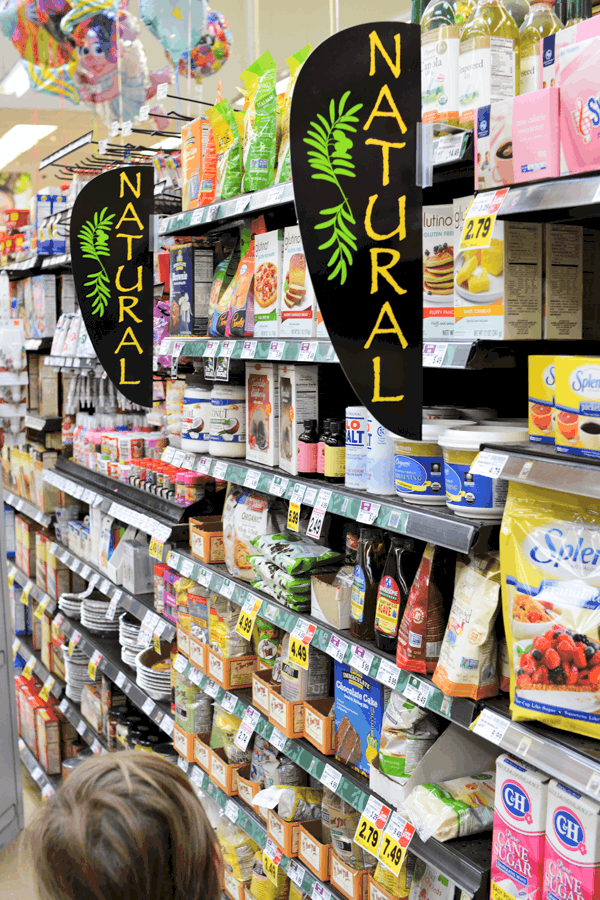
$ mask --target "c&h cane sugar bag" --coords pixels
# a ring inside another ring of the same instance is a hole
[[[510,685],[512,719],[518,721],[530,719],[597,738],[600,730],[600,502],[511,482],[501,530],[500,547],[504,620],[511,668]]]

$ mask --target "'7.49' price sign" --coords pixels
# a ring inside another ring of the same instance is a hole
[[[508,187],[500,190],[487,192],[478,194],[471,203],[466,213],[460,247],[461,251],[473,249],[487,248],[491,246],[493,230],[496,216],[508,191]]]

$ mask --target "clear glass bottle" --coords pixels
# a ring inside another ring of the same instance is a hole
[[[459,115],[460,125],[469,129],[473,128],[477,108],[488,105],[493,102],[511,98],[519,94],[520,83],[519,50],[519,30],[514,19],[508,11],[502,0],[479,0],[473,15],[464,27],[460,41],[459,70]]]
[[[530,5],[529,0],[504,0],[505,6],[514,19],[518,27],[520,28],[524,21],[530,10]]]
[[[460,24],[457,20],[457,12],[458,6],[455,0],[430,0],[421,19],[421,87],[422,121],[428,123],[439,123],[458,126],[458,71],[460,32]],[[459,21],[466,21],[466,6],[473,0],[461,0]]]
[[[565,13],[566,21],[566,28],[592,17],[592,4],[591,0],[567,0]]]
[[[539,90],[541,85],[540,42],[543,38],[562,30],[563,26],[554,11],[554,0],[532,0],[529,13],[525,19],[520,29],[520,93],[524,94]]]

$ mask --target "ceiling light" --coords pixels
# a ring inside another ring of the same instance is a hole
[[[29,90],[30,86],[29,78],[25,69],[21,62],[18,62],[8,73],[0,84],[0,94],[9,95],[16,95],[16,97],[21,97]]]
[[[0,138],[0,171],[19,156],[33,147],[42,139],[56,130],[57,126],[43,125],[20,124],[14,126]]]

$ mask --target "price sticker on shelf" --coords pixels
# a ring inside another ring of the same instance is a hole
[[[117,589],[112,596],[108,607],[105,616],[106,619],[113,621],[115,617],[117,608],[120,600],[122,596],[122,591],[119,589]]]
[[[308,526],[306,535],[318,539],[320,536],[328,506],[332,495],[332,491],[321,489],[318,493]]]
[[[101,752],[102,746],[99,741],[98,739],[94,738],[94,739],[91,744],[90,747],[93,753],[97,755]]]
[[[277,887],[278,877],[277,879],[279,865],[283,856],[283,852],[269,836],[263,851],[263,868],[269,880]]]
[[[285,347],[285,341],[271,341],[269,346],[268,357],[269,360],[274,360],[279,361],[282,359]]]
[[[205,210],[202,206],[201,208],[195,208],[192,212],[190,223],[191,226],[197,225],[202,223],[204,218]]]
[[[115,679],[115,683],[122,691],[127,680],[126,673],[119,671]]]
[[[207,457],[200,457],[197,462],[196,467],[196,471],[200,474],[205,475],[209,475],[211,466],[211,459]]]
[[[151,698],[147,698],[142,706],[142,710],[147,716],[152,716],[155,710],[156,706],[154,702]]]
[[[199,568],[197,574],[197,579],[198,583],[205,587],[209,587],[211,582],[211,573],[207,570],[203,568]]]
[[[177,764],[180,769],[187,774],[189,767],[189,763],[184,757],[180,756],[178,760]]]
[[[41,787],[41,792],[43,799],[47,800],[55,794],[55,790],[53,786],[48,781]]]
[[[381,840],[378,855],[379,861],[396,876],[398,876],[402,866],[409,845],[415,832],[415,828],[396,812],[393,812],[389,819]]]
[[[287,529],[290,531],[298,532],[299,527],[300,509],[300,504],[290,501],[288,508]]]
[[[365,675],[369,675],[370,670],[374,657],[373,653],[360,646],[354,645],[352,647],[352,653],[349,665],[353,668],[361,672]]]
[[[417,705],[422,707],[426,706],[431,693],[432,687],[425,682],[421,681],[418,677],[410,675],[406,686],[402,692],[407,698]]]
[[[312,900],[332,900],[333,896],[332,893],[319,882],[315,881],[313,885],[311,894]]]
[[[141,624],[138,636],[138,643],[145,647],[149,647],[152,644],[154,629],[159,620],[159,616],[155,613],[149,610],[145,614]]]
[[[244,341],[240,356],[241,359],[254,359],[256,351],[257,345],[256,341]]]
[[[198,686],[205,683],[206,679],[206,675],[199,669],[195,667],[192,667],[187,676],[192,682]]]
[[[15,638],[12,643],[12,651],[13,663],[16,659],[17,653],[20,646],[20,640],[17,638]]]
[[[81,570],[80,574],[83,579],[86,580],[88,579],[91,573],[91,569],[88,565],[84,565]]]
[[[343,774],[329,764],[326,764],[320,779],[321,783],[330,790],[335,793],[337,790]]]
[[[16,566],[11,566],[8,572],[8,583],[9,589],[13,589],[14,582],[17,572]]]
[[[251,489],[257,489],[261,472],[254,470],[248,470],[245,477],[244,482],[244,487]]]
[[[470,474],[476,474],[494,478],[500,477],[505,465],[509,458],[507,454],[493,452],[491,451],[482,451],[477,456],[470,468]]]
[[[273,730],[271,735],[269,738],[269,743],[273,745],[275,748],[281,752],[284,752],[288,741],[287,737],[277,728],[273,726]]]
[[[224,579],[219,587],[218,591],[221,595],[225,597],[230,600],[234,592],[236,586],[235,583],[228,579]]]
[[[66,698],[63,698],[60,703],[58,708],[63,715],[67,715],[66,714],[69,708],[68,702]]]
[[[95,683],[96,679],[97,669],[102,659],[102,655],[99,650],[95,650],[88,664],[88,674],[91,680]]]
[[[215,463],[213,471],[213,477],[218,480],[225,481],[227,477],[228,464],[223,461],[219,461]]]
[[[220,350],[220,356],[228,358],[232,356],[235,347],[236,341],[234,340],[227,340],[222,342]]]
[[[260,714],[252,707],[248,707],[245,712],[242,720],[234,739],[234,744],[240,749],[245,751],[252,735],[260,718]]]
[[[359,512],[356,521],[370,525],[374,524],[378,516],[380,510],[381,504],[376,502],[362,500],[361,503]]]
[[[72,632],[71,637],[69,641],[68,650],[69,656],[72,656],[74,650],[81,639],[81,634],[76,630]]]
[[[79,735],[79,736],[83,736],[86,730],[86,722],[82,719],[80,719],[76,727],[76,730]]]
[[[306,362],[313,362],[315,358],[318,346],[317,342],[303,342],[300,346],[298,360]]]
[[[345,656],[348,646],[348,642],[347,642],[337,635],[331,634],[326,650],[327,654],[340,662],[344,661]]]
[[[44,596],[40,602],[37,606],[34,615],[34,617],[41,620],[44,613],[51,599],[48,595],[44,595]]]
[[[33,673],[36,661],[35,656],[31,656],[23,670],[23,675],[25,679],[30,679]]]
[[[373,855],[377,856],[383,832],[387,823],[392,810],[375,797],[370,797],[366,807],[359,821],[354,838],[354,841]]]
[[[152,537],[150,541],[149,554],[160,562],[162,561],[163,552],[164,548],[164,544],[157,537]]]
[[[64,617],[62,613],[58,613],[54,618],[53,623],[58,629],[60,629],[64,621]]]
[[[206,222],[211,222],[216,220],[218,213],[219,208],[218,204],[213,204],[207,208],[206,217]]]
[[[199,787],[204,788],[206,782],[206,778],[205,773],[200,770],[197,766],[193,766],[192,771],[190,776],[192,781]]]
[[[443,363],[447,350],[448,344],[443,344],[428,343],[423,345],[422,354],[422,362],[424,367],[441,367]]]
[[[210,697],[214,699],[217,695],[220,687],[218,683],[209,678],[208,677],[207,683],[204,689],[205,693],[207,693]]]
[[[476,734],[499,746],[500,746],[510,723],[510,721],[488,709],[484,709],[470,729]]]
[[[239,814],[239,808],[233,800],[229,799],[226,803],[224,810],[225,814],[233,823],[237,822]]]
[[[26,584],[23,588],[21,597],[21,601],[24,605],[28,605],[29,597],[30,593],[34,586],[32,581],[28,580]]]
[[[40,696],[42,700],[47,701],[52,690],[55,684],[55,680],[51,675],[46,678],[40,692]]]
[[[462,153],[463,141],[465,137],[464,133],[441,136],[434,140],[433,165],[442,165],[459,159]]]
[[[164,713],[159,724],[161,728],[168,736],[172,736],[174,728],[174,721],[171,717]]]
[[[288,863],[287,873],[290,879],[297,887],[301,887],[304,877],[304,869],[296,859],[290,859]]]
[[[212,357],[216,356],[220,341],[211,341],[213,340],[207,342],[203,352],[203,357]]]
[[[237,697],[233,694],[227,691],[221,702],[221,706],[229,712],[233,714],[237,704]]]
[[[249,205],[251,198],[248,196],[242,196],[237,199],[235,207],[235,215],[239,215],[245,211]]]
[[[491,246],[492,238],[496,216],[509,189],[505,188],[498,190],[479,193],[471,203],[466,212],[460,246],[461,251],[472,249],[487,248]]]
[[[193,560],[187,559],[182,559],[181,566],[180,570],[182,575],[187,578],[191,578],[193,570],[194,564]]]
[[[177,656],[173,665],[174,670],[180,674],[184,672],[188,664],[188,661],[180,652]]]
[[[385,659],[381,659],[377,676],[377,680],[394,690],[398,682],[400,671],[394,664]]]
[[[239,615],[235,630],[239,635],[247,640],[250,640],[252,633],[256,617],[258,613],[262,602],[261,598],[249,597],[244,603]]]
[[[289,479],[281,476],[274,476],[271,482],[270,489],[270,493],[274,495],[279,497],[283,497],[287,489],[289,483]]]

